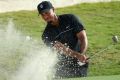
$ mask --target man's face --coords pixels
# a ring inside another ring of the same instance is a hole
[[[52,23],[54,20],[55,14],[53,9],[50,9],[49,11],[41,13],[42,18],[47,22]]]

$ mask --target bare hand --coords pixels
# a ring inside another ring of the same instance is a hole
[[[59,51],[61,51],[66,48],[61,42],[55,41],[54,48]]]
[[[80,55],[77,59],[81,62],[85,63],[88,62],[88,57],[85,55],[80,54]]]

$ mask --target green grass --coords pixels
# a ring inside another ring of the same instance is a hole
[[[110,2],[106,3],[86,3],[80,4],[73,6],[69,7],[61,8],[56,9],[57,14],[72,13],[80,17],[80,18],[85,25],[86,30],[88,37],[89,42],[89,46],[88,51],[87,50],[88,55],[92,55],[105,48],[109,45],[112,44],[111,37],[114,35],[118,35],[120,38],[120,2]],[[9,18],[12,18],[15,23],[16,29],[17,29],[26,35],[30,35],[31,36],[35,39],[41,40],[41,35],[44,29],[46,24],[41,18],[38,14],[37,11],[20,11],[16,12],[12,12],[4,13],[0,13],[0,24],[6,24]],[[93,76],[108,75],[116,75],[120,74],[120,45],[119,43],[110,49],[102,53],[98,56],[90,60],[89,76]],[[11,70],[12,67],[13,66],[18,66],[16,65],[11,65],[6,62],[6,66],[7,64]],[[10,60],[11,62],[12,64],[12,60]],[[114,79],[110,79],[108,80],[112,80]],[[14,68],[12,69],[13,71],[14,69]],[[119,80],[117,79],[116,79],[114,80]],[[18,58],[17,60],[19,61]],[[10,59],[12,59],[11,57]],[[75,80],[77,80],[76,78]],[[87,80],[89,80],[88,78]],[[107,80],[106,78],[105,80]],[[16,57],[17,59],[17,56]],[[17,65],[17,62],[16,63]],[[92,80],[92,77],[91,78]]]
[[[69,79],[62,79],[62,80],[119,80],[120,79],[120,75],[111,75],[111,76],[96,76],[96,77],[85,77],[85,78],[69,78]],[[61,79],[60,80],[61,80]]]

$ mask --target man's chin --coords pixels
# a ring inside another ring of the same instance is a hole
[[[49,25],[50,24],[54,23],[52,21],[48,21]]]

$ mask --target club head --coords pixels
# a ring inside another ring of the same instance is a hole
[[[112,38],[112,39],[114,43],[118,43],[119,41],[118,36],[114,35]]]

